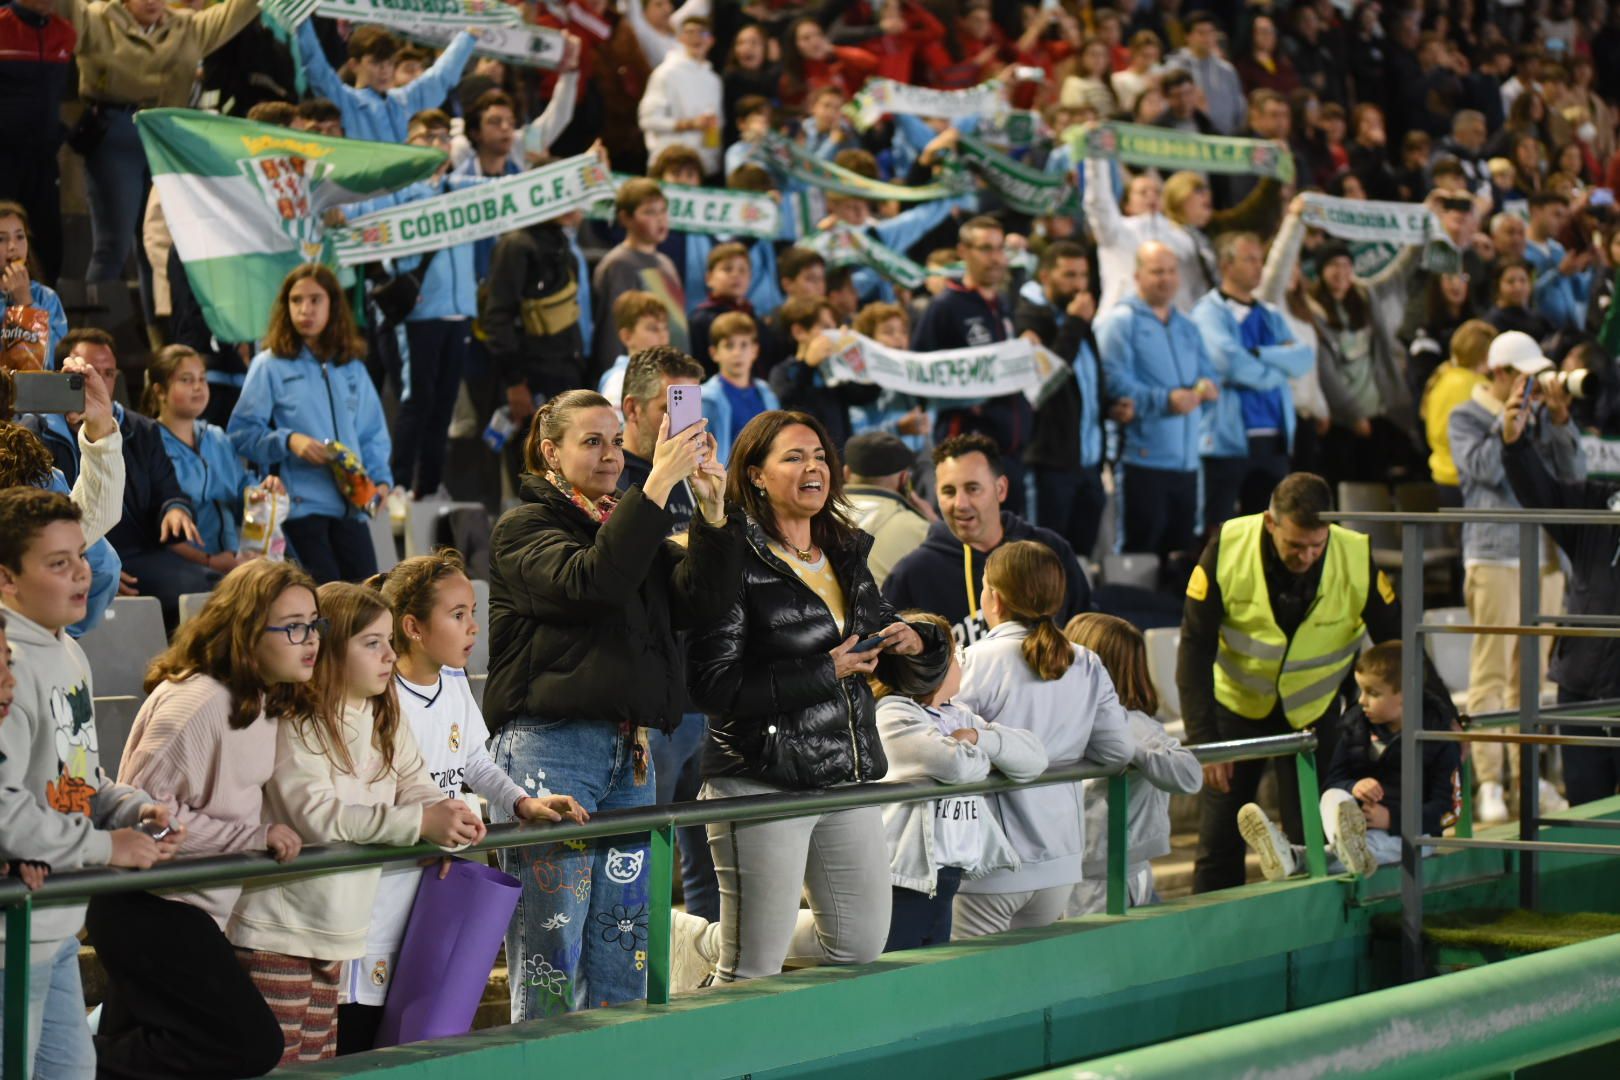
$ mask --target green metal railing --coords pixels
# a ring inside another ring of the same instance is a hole
[[[855,808],[935,799],[945,796],[1000,793],[1060,783],[1109,779],[1108,913],[1118,915],[1126,911],[1128,851],[1126,803],[1130,775],[1086,764],[1051,770],[1027,784],[1001,778],[946,786],[929,782],[862,784],[815,792],[767,794],[600,813],[587,823],[492,825],[483,841],[456,854],[468,856],[525,846],[650,833],[648,957],[648,1003],[669,1003],[670,947],[675,830],[683,826],[787,819]],[[0,907],[5,911],[5,1000],[0,1075],[25,1077],[31,916],[34,908],[82,903],[95,896],[130,891],[169,891],[337,872],[445,854],[431,843],[400,847],[344,844],[307,848],[290,863],[278,864],[262,852],[180,859],[140,871],[98,868],[53,875],[34,893],[16,879],[0,880]],[[1188,748],[1204,764],[1296,756],[1310,876],[1325,876],[1326,861],[1319,818],[1315,734],[1303,733],[1209,744]]]

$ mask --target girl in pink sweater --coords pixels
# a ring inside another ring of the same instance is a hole
[[[271,775],[279,725],[312,706],[310,686],[320,639],[315,583],[291,563],[254,560],[225,576],[199,615],[182,625],[172,645],[154,661],[146,677],[147,698],[127,739],[117,775],[170,807],[172,824],[185,827],[180,854],[187,856],[262,851],[284,862],[299,853],[301,838],[287,825],[262,823],[263,786]],[[283,1045],[276,1018],[242,968],[223,930],[240,888],[227,886],[185,894],[118,893],[93,898],[85,920],[109,983],[96,1043],[101,1066],[113,1074],[182,1077],[259,1076],[276,1066]]]
[[[409,724],[403,723],[393,685],[392,614],[376,591],[345,583],[328,583],[316,593],[323,619],[321,647],[313,678],[313,708],[282,724],[277,734],[274,771],[265,791],[268,820],[291,826],[308,843],[361,843],[405,846],[427,841],[452,849],[483,839],[482,820],[459,799],[447,799],[428,771]],[[381,867],[247,886],[234,908],[226,931],[282,1027],[282,1065],[328,1059],[335,1052],[337,993],[342,962],[362,956]]]

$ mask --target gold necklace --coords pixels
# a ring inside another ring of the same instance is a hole
[[[810,563],[814,561],[815,544],[813,540],[810,547],[805,549],[799,549],[783,539],[780,543],[784,549],[791,550],[794,556],[803,563]]]

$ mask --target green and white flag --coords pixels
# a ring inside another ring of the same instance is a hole
[[[801,239],[797,244],[820,253],[829,267],[852,265],[864,266],[904,287],[914,289],[922,285],[928,273],[925,268],[876,240],[861,230],[843,224],[828,230],[813,233]]]
[[[213,335],[225,342],[257,341],[266,332],[271,304],[286,273],[306,261],[331,261],[320,222],[325,210],[387,193],[432,175],[445,162],[442,151],[329,137],[187,109],[149,109],[136,114],[135,120],[174,241]]]
[[[406,30],[410,27],[425,24],[454,28],[518,26],[522,21],[521,9],[502,0],[261,0],[262,10],[290,32],[312,15]]]
[[[1349,199],[1307,192],[1301,218],[1305,224],[1351,242],[1356,274],[1367,277],[1389,263],[1405,247],[1423,245],[1422,268],[1433,272],[1454,273],[1461,269],[1461,253],[1452,245],[1437,216],[1425,204]]]
[[[497,236],[588,207],[613,193],[607,169],[595,154],[585,153],[513,176],[453,190],[431,198],[395,206],[362,217],[330,235],[336,261],[346,266],[423,253]]]
[[[763,193],[689,186],[659,182],[668,204],[671,229],[690,233],[774,240],[781,234],[781,210],[775,199]],[[588,215],[596,220],[613,222],[614,212],[610,194],[608,200],[594,205]],[[613,173],[612,182],[615,191],[634,176]]]
[[[1049,216],[1073,200],[1073,189],[1068,176],[1049,174],[1022,164],[995,150],[976,137],[963,134],[958,137],[957,150],[960,160],[983,178],[986,183],[1014,211],[1033,216]]]
[[[859,334],[829,330],[834,337],[852,339],[848,345],[824,361],[827,381],[871,384],[918,397],[953,400],[990,398],[1015,393],[1037,395],[1047,379],[1062,379],[1062,362],[1036,361],[1036,346],[1020,338],[979,347],[926,352],[892,349]]]
[[[761,144],[761,157],[764,164],[774,172],[799,180],[828,192],[881,201],[891,199],[904,202],[925,202],[954,196],[971,189],[972,179],[965,177],[950,183],[937,183],[912,187],[875,180],[832,163],[818,159],[783,135],[773,132],[766,135]]]
[[[873,126],[886,113],[945,119],[957,119],[990,115],[1002,106],[1002,84],[995,79],[965,90],[940,90],[906,84],[885,78],[873,78],[868,80],[852,102],[852,112],[857,126],[863,131]]]
[[[1293,156],[1269,140],[1195,134],[1162,128],[1113,121],[1078,125],[1063,134],[1075,158],[1111,158],[1131,164],[1173,170],[1268,176],[1285,183],[1292,182],[1295,174]]]

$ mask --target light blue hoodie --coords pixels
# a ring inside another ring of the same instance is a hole
[[[1298,343],[1261,346],[1254,353],[1242,345],[1239,325],[1229,306],[1223,301],[1218,288],[1204,294],[1189,315],[1202,335],[1206,351],[1218,375],[1220,398],[1201,412],[1201,451],[1204,456],[1225,457],[1248,457],[1249,451],[1240,390],[1277,391],[1282,395],[1284,434],[1291,454],[1297,419],[1289,379],[1305,375],[1315,364],[1315,349]],[[1291,341],[1292,332],[1282,314],[1256,298],[1274,341]]]
[[[296,432],[324,441],[336,439],[357,454],[374,483],[393,485],[390,466],[391,442],[381,404],[363,361],[334,364],[317,361],[306,347],[293,359],[278,357],[267,350],[254,357],[226,431],[238,454],[263,469],[277,464],[291,501],[289,520],[315,515],[341,518],[359,514],[342,496],[328,466],[309,464],[288,450],[289,435]]]
[[[1191,413],[1176,415],[1169,407],[1170,390],[1193,387],[1204,377],[1217,382],[1220,376],[1210,361],[1201,334],[1193,322],[1172,307],[1168,323],[1161,320],[1146,303],[1134,295],[1118,303],[1098,320],[1093,329],[1101,352],[1108,397],[1132,399],[1136,417],[1126,428],[1122,461],[1125,465],[1184,472],[1199,470],[1200,412],[1210,407],[1207,403]]]
[[[1559,269],[1566,255],[1565,247],[1555,239],[1549,239],[1543,245],[1528,240],[1523,256],[1531,266],[1535,274],[1531,306],[1561,330],[1580,330],[1584,323],[1590,295],[1593,271],[1589,269],[1566,275]]]
[[[238,519],[243,509],[243,494],[253,481],[224,430],[198,419],[193,426],[197,447],[189,446],[167,428],[160,425],[164,448],[173,465],[177,480],[194,508],[196,525],[203,542],[203,550],[210,555],[236,550],[238,545]]]
[[[331,100],[339,108],[346,138],[399,144],[406,141],[409,117],[423,110],[440,106],[460,81],[474,46],[474,38],[466,30],[458,33],[431,68],[405,87],[396,87],[383,94],[345,84],[331,67],[318,41],[311,21],[305,20],[295,35],[296,53],[310,86],[320,95]]]

